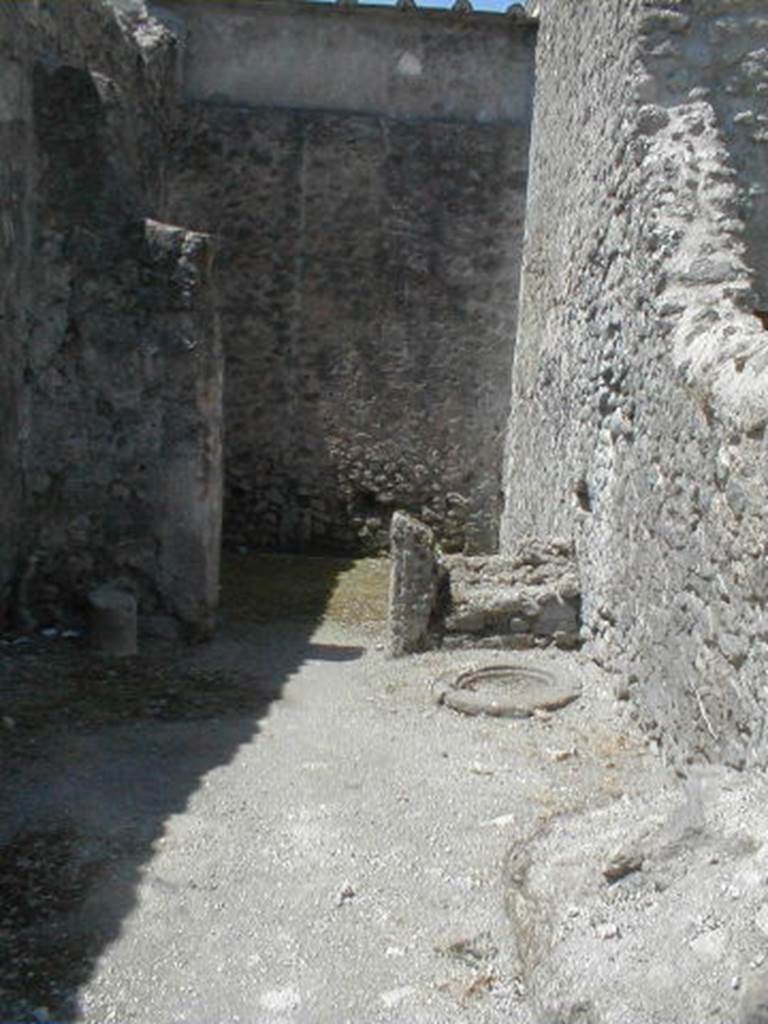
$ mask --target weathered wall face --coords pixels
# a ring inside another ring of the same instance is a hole
[[[258,0],[223,5],[209,1],[182,3],[172,0],[165,5],[150,5],[161,17],[168,12],[186,27],[184,90],[188,99],[237,106],[344,111],[386,115],[398,118],[431,118],[488,121],[529,119],[532,84],[530,51],[522,42],[534,32],[526,18],[507,19],[491,14],[456,15],[446,11],[407,11],[370,7],[342,8],[319,4]]]
[[[521,246],[527,133],[507,126],[405,124],[381,119],[301,113],[224,111],[198,107],[191,112],[177,151],[179,172],[170,186],[179,199],[172,216],[220,233],[218,268],[228,361],[226,534],[230,540],[262,547],[326,546],[343,549],[385,545],[389,515],[397,506],[417,512],[454,547],[493,548],[497,535],[501,443],[506,416],[515,306],[512,292]]]
[[[157,25],[140,20],[133,36],[104,4],[25,6],[14,28],[25,101],[21,180],[26,192],[19,212],[23,259],[14,262],[6,303],[23,311],[12,320],[11,369],[16,381],[16,464],[8,468],[17,532],[13,571],[16,625],[27,626],[76,618],[92,585],[120,576],[138,592],[142,613],[170,612],[195,630],[209,630],[216,599],[220,497],[221,364],[210,289],[210,242],[204,236],[151,221],[147,215],[159,205],[164,155],[161,141],[174,101],[174,41]]]
[[[4,155],[0,165],[0,251],[0,362],[4,368],[0,378],[0,474],[2,493],[0,500],[0,629],[9,620],[14,582],[22,547],[21,528],[22,518],[21,460],[19,440],[22,367],[20,343],[28,300],[30,252],[29,202],[31,146],[31,87],[23,71],[28,62],[25,28],[20,3],[10,2],[0,6],[0,149]]]
[[[503,546],[529,532],[575,535],[581,572],[587,638],[594,653],[629,676],[647,721],[664,729],[664,741],[679,757],[722,756],[734,763],[767,760],[764,667],[767,652],[768,538],[765,515],[768,487],[765,429],[768,418],[768,336],[753,312],[765,287],[763,223],[768,112],[768,20],[760,2],[645,3],[608,0],[599,4],[546,3],[539,36],[537,97],[519,328],[507,454]]]
[[[169,217],[217,234],[217,264],[227,356],[227,487],[225,534],[229,542],[262,547],[385,548],[390,515],[398,507],[424,518],[453,549],[494,550],[500,506],[500,466],[514,331],[528,148],[530,77],[515,98],[515,119],[495,122],[397,119],[387,116],[191,103],[174,145],[174,168],[169,177]],[[496,19],[498,45],[515,52],[515,67],[532,75],[532,30]],[[451,52],[458,38],[471,51],[472,29],[463,37],[454,16],[444,39],[428,18],[422,32],[433,47]],[[391,22],[424,25],[419,16],[385,11],[384,28]],[[320,10],[334,31],[356,19]],[[198,23],[193,19],[187,45],[194,56]],[[311,7],[310,23],[325,23]],[[464,49],[455,59],[463,69]]]

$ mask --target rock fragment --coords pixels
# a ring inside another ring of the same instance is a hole
[[[644,858],[643,852],[637,848],[630,847],[615,851],[608,860],[603,869],[603,876],[611,884],[629,875],[642,869]]]

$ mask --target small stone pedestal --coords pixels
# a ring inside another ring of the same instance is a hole
[[[115,657],[129,656],[137,654],[137,601],[135,596],[125,588],[112,584],[104,584],[89,593],[89,607],[90,645],[97,652]]]

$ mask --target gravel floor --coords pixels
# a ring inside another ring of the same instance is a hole
[[[320,621],[229,621],[213,643],[187,652],[153,656],[102,678],[112,702],[83,697],[62,703],[80,709],[69,718],[45,717],[32,699],[33,662],[47,667],[46,685],[76,696],[89,681],[85,654],[53,656],[52,648],[7,656],[3,681],[4,734],[0,840],[0,1020],[157,1024],[429,1024],[598,1020],[598,1011],[576,1001],[562,1009],[556,948],[551,987],[540,982],[542,956],[532,963],[529,952],[560,912],[568,919],[567,890],[543,921],[521,918],[513,859],[522,846],[542,846],[539,862],[559,857],[558,878],[567,886],[574,867],[564,855],[573,833],[573,856],[599,876],[606,844],[632,828],[636,808],[665,809],[679,790],[655,753],[634,732],[628,705],[614,700],[610,679],[577,654],[534,652],[514,658],[579,680],[583,696],[558,712],[522,720],[470,718],[433,702],[432,682],[448,670],[510,659],[491,653],[433,654],[392,662],[383,655],[383,623],[351,624],[341,616]],[[579,920],[598,943],[593,961],[617,959],[610,922],[575,918],[560,940],[577,941]],[[615,1019],[640,1024],[655,1019],[638,1007]],[[150,668],[151,685],[137,697],[137,671]],[[671,1013],[666,1024],[693,1022]],[[582,964],[585,985],[593,968]]]

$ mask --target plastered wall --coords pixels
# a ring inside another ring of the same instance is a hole
[[[151,5],[182,36],[186,35],[184,78],[184,92],[190,100],[239,106],[343,111],[386,115],[398,118],[431,118],[485,121],[526,121],[530,116],[531,62],[527,45],[533,37],[534,24],[523,16],[484,14],[459,15],[446,11],[424,9],[405,11],[379,6],[338,6],[316,3],[291,3],[284,0],[247,0],[224,4],[201,0]]]
[[[677,760],[725,757],[732,764],[766,761],[765,675],[768,583],[766,423],[768,419],[768,335],[754,311],[765,300],[764,234],[768,99],[768,23],[763,4],[746,0],[705,0],[658,4],[607,0],[591,5],[563,0],[542,5],[522,293],[506,463],[503,547],[528,532],[575,535],[581,572],[587,649],[628,678],[641,715]]]

